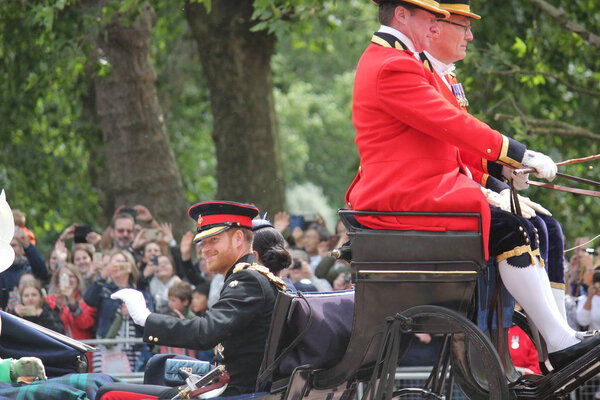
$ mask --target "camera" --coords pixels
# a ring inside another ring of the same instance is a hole
[[[159,257],[158,256],[154,256],[150,258],[151,263],[158,266],[159,264],[158,259]]]
[[[586,247],[585,252],[591,255],[597,256],[598,254],[598,252],[593,248],[587,248]]]

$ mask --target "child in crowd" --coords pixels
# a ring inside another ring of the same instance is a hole
[[[196,315],[191,311],[189,307],[192,301],[192,287],[187,282],[179,281],[171,285],[168,290],[168,301],[169,313],[182,319],[186,319],[194,318]],[[191,356],[195,356],[194,351],[192,350],[167,346],[160,346],[159,350],[161,354],[175,354]]]
[[[27,281],[19,287],[20,302],[15,305],[14,314],[22,318],[52,330],[64,334],[64,328],[58,311],[51,309],[45,300],[45,294],[38,281]]]
[[[210,289],[210,285],[207,281],[196,286],[192,293],[191,310],[195,315],[199,316],[203,314],[207,311],[208,307],[208,297]]]

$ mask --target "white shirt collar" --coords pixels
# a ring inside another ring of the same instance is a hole
[[[444,63],[433,57],[429,52],[425,51],[424,52],[426,56],[430,61],[435,72],[442,77],[452,72],[456,69],[455,65],[453,63],[449,64]]]
[[[387,33],[392,35],[398,39],[414,54],[415,58],[419,60],[419,53],[415,51],[414,45],[412,41],[405,35],[401,32],[394,28],[385,25],[381,25],[378,32]]]

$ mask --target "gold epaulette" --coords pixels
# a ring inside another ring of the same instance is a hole
[[[238,263],[234,268],[233,272],[234,274],[240,271],[247,269],[256,271],[265,276],[271,282],[281,290],[285,290],[286,286],[285,282],[280,278],[274,275],[267,267],[260,265],[256,263],[248,264],[250,263]]]

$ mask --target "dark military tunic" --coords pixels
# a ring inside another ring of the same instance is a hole
[[[234,273],[234,264],[226,274],[223,288],[218,302],[202,316],[191,319],[184,319],[153,313],[147,319],[144,331],[144,340],[154,344],[203,350],[209,349],[220,343],[224,346],[224,363],[232,379],[225,394],[253,392],[263,355],[278,288],[264,275],[254,270],[246,269]],[[248,254],[235,263],[252,263],[256,261],[254,255]]]

